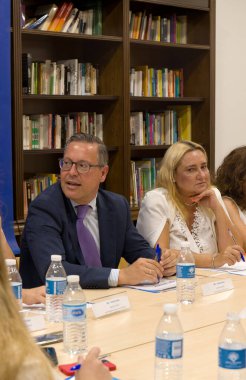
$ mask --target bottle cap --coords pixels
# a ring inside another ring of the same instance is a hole
[[[71,283],[72,282],[79,282],[79,275],[70,275],[68,276],[67,277],[67,282]]]
[[[234,312],[228,312],[227,315],[227,320],[234,321],[238,321],[240,318],[238,313]]]
[[[16,265],[16,260],[14,259],[5,259],[5,262],[7,266]]]
[[[176,314],[178,307],[178,305],[177,304],[173,304],[169,303],[170,304],[164,304],[163,309],[165,313],[172,314]]]
[[[51,260],[54,261],[61,261],[62,260],[62,256],[60,255],[51,255]]]
[[[181,243],[181,249],[184,248],[190,248],[190,243],[188,241],[184,241],[182,242]]]

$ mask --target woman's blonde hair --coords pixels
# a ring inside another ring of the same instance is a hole
[[[167,189],[170,199],[183,215],[185,216],[185,209],[183,204],[181,201],[180,195],[175,182],[175,173],[182,159],[186,153],[191,152],[196,150],[200,150],[204,154],[207,160],[207,155],[205,149],[200,145],[194,142],[190,141],[179,141],[170,146],[166,152],[161,162],[160,169],[158,173],[157,182],[157,187],[162,187]]]
[[[39,367],[37,372],[43,371],[42,372],[42,379],[49,380],[54,380],[50,364],[44,355],[34,341],[29,333],[20,313],[19,312],[17,302],[14,296],[8,280],[7,271],[2,252],[0,252],[0,327],[0,350],[1,354],[0,379],[3,380],[13,380],[26,377],[20,376],[24,365],[27,366],[27,360],[31,363],[35,363]],[[37,379],[41,379],[41,377],[36,376]]]

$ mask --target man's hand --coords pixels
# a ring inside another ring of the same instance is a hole
[[[157,283],[159,278],[163,278],[164,271],[162,265],[156,261],[152,259],[140,258],[132,264],[127,267],[120,270],[119,274],[118,285],[136,285],[143,282],[147,281],[151,283]]]
[[[41,303],[45,303],[45,297],[46,295],[45,290],[45,286],[41,286],[39,287],[28,289],[24,289],[22,290],[23,302],[24,303],[28,305]]]

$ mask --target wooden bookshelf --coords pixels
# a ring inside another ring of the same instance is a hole
[[[109,149],[110,169],[105,188],[123,194],[129,199],[130,195],[130,161],[148,157],[162,157],[168,146],[130,146],[130,113],[134,111],[159,112],[180,105],[190,105],[192,109],[192,139],[204,145],[208,154],[210,169],[214,170],[215,77],[215,0],[158,0],[154,1],[126,0],[102,0],[102,35],[89,35],[21,29],[21,12],[20,1],[12,1],[12,96],[13,100],[12,117],[13,129],[15,220],[24,221],[23,180],[41,172],[59,172],[58,159],[62,154],[62,149],[38,150],[23,151],[22,114],[29,114],[82,112],[82,111],[103,113],[104,123],[104,140]],[[34,60],[57,60],[77,58],[82,62],[90,62],[99,66],[99,93],[93,96],[67,95],[22,95],[22,53],[31,53]],[[184,69],[184,96],[177,98],[167,98],[130,96],[130,68],[139,65],[147,65],[157,68],[165,66]],[[187,16],[187,44],[182,44],[133,39],[129,37],[129,12],[145,11],[154,15],[175,14]],[[46,0],[22,0],[27,7],[51,3]],[[133,219],[137,217],[137,210],[133,209]],[[75,6],[79,6],[82,2],[74,1]]]

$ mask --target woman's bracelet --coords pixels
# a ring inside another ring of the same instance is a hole
[[[215,269],[215,265],[214,262],[215,258],[217,255],[218,254],[213,254],[212,257],[211,264],[211,268],[214,269]]]

